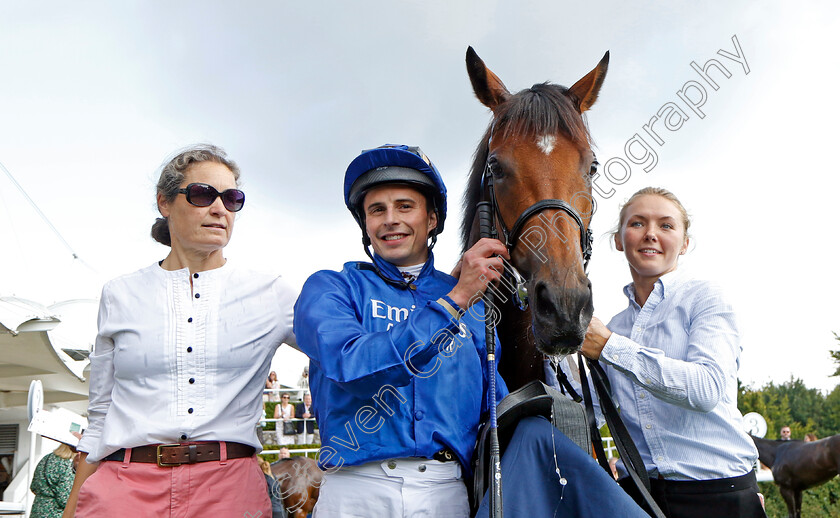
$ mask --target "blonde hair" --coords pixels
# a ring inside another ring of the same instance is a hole
[[[673,193],[666,189],[658,187],[645,187],[633,194],[621,207],[617,224],[610,234],[614,237],[618,236],[626,220],[626,213],[629,206],[639,198],[646,195],[652,195],[659,196],[673,203],[680,213],[684,229],[684,238],[690,238],[688,231],[691,223],[690,218],[685,208],[677,197]]]
[[[269,462],[265,459],[261,457],[258,457],[258,462],[260,467],[265,474],[273,477],[273,475],[271,471],[271,466]]]
[[[63,459],[70,459],[76,454],[73,448],[66,444],[62,443],[53,451],[54,454]]]

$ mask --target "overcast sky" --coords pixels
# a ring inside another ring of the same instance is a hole
[[[832,153],[837,147],[840,9],[832,2],[731,2],[714,8],[694,2],[652,2],[465,1],[245,2],[194,1],[53,2],[12,0],[0,3],[0,159],[80,258],[76,259],[0,171],[0,296],[14,295],[47,304],[72,298],[97,297],[104,281],[163,259],[168,250],[150,239],[157,168],[172,151],[196,141],[223,146],[242,168],[247,201],[225,255],[238,263],[284,274],[296,288],[316,269],[339,269],[344,261],[363,258],[358,229],[342,203],[343,171],[360,150],[387,143],[418,144],[440,169],[450,190],[449,222],[436,250],[438,268],[448,271],[457,259],[461,193],[473,151],[489,120],[489,111],[474,98],[464,66],[464,52],[470,44],[513,92],[547,80],[569,86],[594,67],[607,49],[611,52],[610,68],[599,99],[588,118],[601,165],[614,158],[610,182],[604,170],[598,184],[611,197],[601,198],[593,224],[597,243],[591,269],[597,315],[605,321],[627,305],[620,288],[631,279],[624,258],[610,246],[606,233],[615,223],[618,204],[644,185],[663,186],[678,194],[693,217],[693,244],[684,266],[723,285],[738,309],[742,333],[741,379],[756,386],[802,377],[808,386],[829,390],[837,384],[828,350],[840,347],[831,332],[840,330],[840,277],[837,273],[838,176]],[[277,358],[282,381],[294,382],[305,359],[289,352]],[[650,119],[676,105],[688,118],[674,131]],[[691,67],[715,58],[727,69],[710,71],[716,91]],[[697,101],[701,93],[692,81],[704,88],[706,100],[696,113],[678,94]],[[656,154],[656,163],[634,164],[628,154]],[[647,124],[661,138],[659,143],[643,128]],[[632,168],[625,180],[621,160]],[[642,142],[624,147],[637,133]]]

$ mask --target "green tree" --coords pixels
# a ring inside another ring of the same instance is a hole
[[[834,388],[834,389],[826,398],[821,420],[821,424],[817,433],[819,437],[825,437],[837,434],[840,434],[840,384]]]
[[[777,385],[771,382],[758,389],[742,386],[739,382],[738,391],[738,405],[742,413],[759,412],[768,423],[767,439],[777,439],[780,427],[784,425],[791,426],[793,438],[801,438],[806,432],[813,432],[822,438],[840,433],[840,383],[827,396],[818,390],[807,388],[802,380],[792,378],[787,382]],[[804,491],[802,506],[803,516],[817,516],[827,518],[840,518],[840,478],[836,478],[824,484]],[[760,489],[766,500],[766,510],[768,518],[783,518],[787,516],[787,510],[776,485],[771,482],[759,483]],[[834,375],[840,375],[840,351],[831,351],[831,355],[838,364],[838,368]],[[835,332],[835,338],[840,342],[840,337]]]
[[[793,425],[788,397],[782,393],[774,383],[770,382],[761,389],[755,390],[748,388],[743,391],[738,400],[738,406],[742,413],[756,412],[762,415],[766,421],[768,428],[767,439],[777,439],[780,428],[785,425]]]
[[[793,438],[802,438],[807,432],[815,432],[819,429],[825,404],[825,398],[819,390],[814,388],[808,389],[802,380],[791,377],[789,381],[776,387],[782,398],[787,398],[790,410],[790,415],[792,419],[791,428]]]
[[[837,365],[835,372],[830,376],[840,376],[840,350],[829,350],[830,354],[833,360]],[[835,340],[840,341],[840,336],[835,332],[833,332]]]

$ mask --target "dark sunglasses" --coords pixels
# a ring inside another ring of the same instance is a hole
[[[217,197],[221,197],[224,207],[231,212],[238,212],[244,207],[245,195],[243,191],[236,189],[228,189],[220,193],[212,186],[202,183],[191,183],[186,188],[180,189],[178,192],[186,195],[187,202],[198,207],[207,207],[214,203]]]

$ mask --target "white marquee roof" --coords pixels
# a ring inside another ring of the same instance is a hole
[[[14,297],[0,297],[0,410],[25,410],[29,385],[33,379],[41,379],[44,389],[44,403],[64,406],[77,401],[79,405],[71,405],[77,411],[85,409],[88,396],[88,384],[84,372],[89,363],[85,355],[90,352],[95,335],[96,301],[87,299],[63,302],[49,307],[25,299]]]

